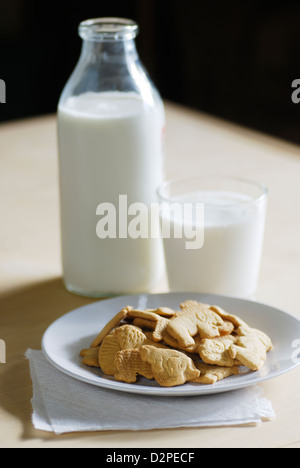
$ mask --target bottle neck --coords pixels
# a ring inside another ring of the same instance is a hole
[[[81,54],[81,60],[91,63],[113,63],[117,64],[118,63],[124,65],[125,63],[134,62],[138,59],[138,55],[134,38],[129,40],[101,41],[96,41],[84,40],[83,42]]]

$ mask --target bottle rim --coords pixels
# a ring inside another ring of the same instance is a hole
[[[91,19],[81,22],[79,26],[79,34],[81,38],[85,40],[96,41],[102,42],[103,41],[118,41],[131,40],[135,38],[138,34],[139,30],[139,26],[135,21],[125,18],[109,17],[107,18],[99,18]]]

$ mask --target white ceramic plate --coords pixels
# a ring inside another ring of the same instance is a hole
[[[97,386],[119,391],[141,394],[164,396],[183,396],[213,394],[229,391],[257,384],[289,372],[298,365],[295,344],[299,347],[300,333],[300,321],[294,317],[278,309],[251,301],[220,296],[180,293],[118,297],[108,300],[98,302],[73,311],[63,316],[52,324],[45,333],[42,342],[42,348],[45,355],[52,365],[64,373],[78,380]],[[243,367],[240,375],[230,377],[213,385],[186,384],[182,386],[167,388],[161,387],[153,381],[140,378],[136,384],[128,384],[116,381],[112,378],[105,376],[100,370],[87,367],[83,365],[79,356],[80,350],[88,347],[107,322],[125,306],[130,305],[136,308],[155,308],[166,306],[178,310],[181,302],[189,299],[220,306],[229,312],[239,316],[251,326],[262,330],[270,336],[275,347],[268,355],[267,361],[263,369],[258,372],[252,372]]]

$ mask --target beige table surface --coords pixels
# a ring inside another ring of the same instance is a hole
[[[61,280],[57,173],[56,126],[55,116],[49,116],[0,125],[0,211],[1,217],[0,240],[0,338],[6,342],[7,350],[6,364],[0,364],[0,447],[95,447],[116,448],[149,447],[153,448],[234,447],[300,447],[300,368],[289,374],[263,384],[266,397],[272,401],[276,416],[276,420],[255,426],[226,428],[163,430],[133,433],[129,432],[112,432],[77,434],[59,436],[35,430],[31,422],[31,408],[32,386],[27,362],[23,355],[28,348],[40,349],[42,334],[52,322],[63,314],[92,301],[69,294],[64,288]],[[215,172],[254,178],[268,184],[270,196],[265,245],[259,286],[256,297],[258,301],[274,305],[300,317],[300,148],[172,104],[167,104],[167,140],[166,175],[170,177],[186,174],[203,174]],[[166,286],[162,283],[156,292],[166,292]]]

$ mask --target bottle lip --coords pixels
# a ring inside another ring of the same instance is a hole
[[[139,28],[138,24],[134,21],[130,19],[124,18],[109,17],[107,18],[99,18],[91,19],[81,22],[79,26],[79,34],[81,38],[85,40],[96,41],[102,42],[103,41],[118,41],[131,40],[135,38],[138,34]]]

